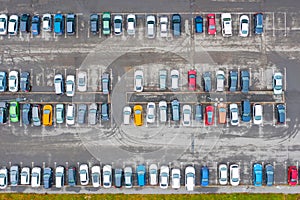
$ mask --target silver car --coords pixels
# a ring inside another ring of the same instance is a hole
[[[90,125],[95,125],[97,123],[98,113],[98,107],[96,103],[92,103],[89,107],[88,120]]]
[[[85,119],[87,107],[85,104],[79,104],[78,107],[78,119],[77,119],[79,124],[83,124],[85,123]]]
[[[102,88],[103,94],[109,94],[109,84],[110,80],[109,82],[110,78],[109,79],[110,74],[108,73],[103,73],[102,78]]]
[[[165,90],[167,85],[167,70],[160,70],[159,73],[159,86],[160,90]]]
[[[87,73],[82,71],[78,73],[77,80],[78,82],[77,83],[78,87],[78,91],[83,92],[87,91]]]
[[[17,186],[19,182],[19,167],[16,165],[12,166],[10,168],[10,180],[11,186]]]
[[[126,125],[130,124],[130,120],[131,114],[132,110],[131,112],[131,107],[127,106],[125,106],[123,110],[123,121],[124,125]]]
[[[179,71],[177,70],[172,70],[171,73],[171,90],[175,91],[178,90],[179,84]]]
[[[124,180],[125,188],[132,188],[133,185],[132,180],[132,168],[130,167],[125,167],[124,170]]]

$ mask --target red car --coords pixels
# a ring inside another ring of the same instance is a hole
[[[296,166],[289,166],[288,169],[288,184],[292,186],[293,186],[297,185],[298,181],[298,171]]]
[[[207,15],[208,29],[207,27],[208,31],[208,34],[213,35],[217,34],[216,33],[216,25],[215,14],[209,14]]]
[[[197,74],[196,70],[189,70],[188,73],[188,89],[194,91],[196,90],[196,74]]]
[[[205,112],[205,124],[208,125],[213,125],[214,121],[214,107],[211,105],[207,106],[206,105]]]

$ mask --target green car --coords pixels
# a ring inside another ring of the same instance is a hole
[[[10,113],[10,121],[13,122],[18,122],[19,120],[19,103],[17,101],[14,101],[10,102],[9,115]]]
[[[111,16],[110,12],[104,12],[102,18],[102,24],[103,28],[102,26],[102,31],[103,35],[110,35],[110,30]]]

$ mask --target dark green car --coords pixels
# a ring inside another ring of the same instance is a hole
[[[102,18],[102,31],[103,35],[110,35],[111,31],[110,26],[111,28],[111,16],[110,12],[104,12]]]
[[[9,115],[10,113],[10,121],[13,122],[18,122],[19,120],[19,103],[17,101],[14,101],[10,102]]]

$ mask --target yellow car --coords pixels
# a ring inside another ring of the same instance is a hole
[[[43,115],[42,119],[44,127],[45,126],[52,126],[52,105],[45,105],[43,108]]]
[[[136,126],[142,126],[143,124],[143,118],[142,111],[143,109],[141,105],[135,105],[133,111],[134,109],[134,122]]]

